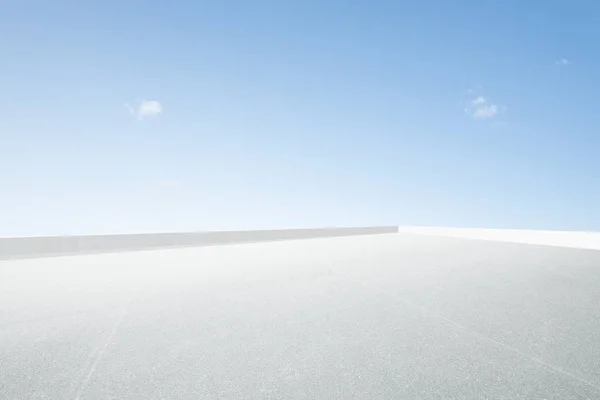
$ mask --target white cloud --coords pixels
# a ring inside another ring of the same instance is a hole
[[[495,117],[500,111],[499,107],[495,104],[490,103],[485,97],[479,95],[468,103],[464,110],[468,114],[475,118],[480,119],[487,119]]]
[[[162,104],[157,101],[143,100],[140,105],[138,109],[138,118],[141,119],[145,117],[157,115],[163,113],[163,109]]]
[[[475,108],[473,115],[476,118],[482,118],[482,119],[495,117],[494,116],[498,113],[498,108],[496,105],[492,104],[484,104]]]
[[[142,100],[136,110],[136,108],[127,103],[124,105],[130,114],[136,116],[140,120],[144,118],[149,117],[156,116],[163,113],[163,108],[160,102],[152,100]]]
[[[477,106],[478,105],[482,105],[486,103],[486,99],[482,96],[478,96],[473,102],[473,105]]]
[[[570,65],[570,61],[569,60],[565,58],[562,58],[554,63],[557,65],[561,65],[565,66]]]

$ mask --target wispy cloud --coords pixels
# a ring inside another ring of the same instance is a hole
[[[138,118],[141,119],[146,117],[153,116],[163,113],[163,108],[161,104],[157,101],[143,100],[140,105],[138,109]]]
[[[479,96],[474,100],[473,101],[473,105],[478,106],[478,105],[482,105],[486,104],[486,100],[483,96]]]
[[[469,101],[466,106],[464,110],[467,114],[477,119],[489,119],[495,117],[499,113],[500,109],[497,105],[490,102],[483,96],[479,95],[474,99]],[[474,92],[469,92],[472,94]]]
[[[131,115],[135,115],[135,111],[131,105],[127,103],[125,103],[124,106],[128,111]]]
[[[145,118],[159,115],[163,113],[163,107],[160,102],[153,100],[142,100],[137,107],[133,107],[128,103],[123,104],[130,114],[136,117],[140,120]]]
[[[555,64],[558,65],[566,66],[571,64],[569,60],[565,58],[561,58],[560,60],[555,61]]]
[[[477,118],[485,119],[494,117],[498,112],[498,107],[494,104],[482,104],[484,105],[477,106],[473,114],[474,117]]]

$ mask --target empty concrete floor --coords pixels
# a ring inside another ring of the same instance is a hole
[[[0,262],[0,399],[444,399],[600,399],[600,251],[401,234],[364,236],[8,261]]]

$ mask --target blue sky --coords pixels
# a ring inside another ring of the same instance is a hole
[[[600,4],[594,1],[267,1],[113,1],[91,2],[26,0],[1,2],[0,19],[0,236],[387,224],[544,229],[600,230],[600,137],[598,127],[600,80]]]

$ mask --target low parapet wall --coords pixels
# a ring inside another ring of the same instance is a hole
[[[466,228],[426,227],[401,227],[397,228],[399,233],[421,234],[437,236],[483,240],[507,242],[564,247],[586,249],[600,250],[600,232],[564,231],[547,231],[525,230],[496,229]]]
[[[199,246],[253,242],[285,240],[358,235],[397,233],[397,226],[387,226],[385,227],[365,227],[274,230],[202,232],[196,233],[173,233],[139,234],[71,236],[7,238],[0,238],[0,260],[20,258],[31,258],[89,253],[124,251],[174,247]]]

